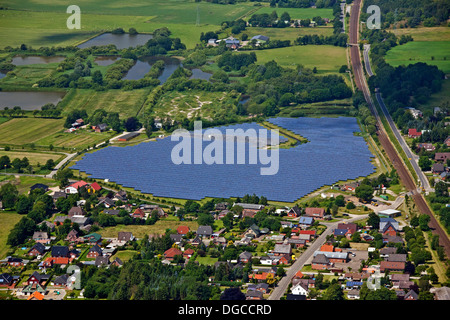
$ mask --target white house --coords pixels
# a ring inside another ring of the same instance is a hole
[[[308,290],[306,286],[306,285],[298,283],[299,284],[297,284],[291,288],[291,293],[295,295],[303,295],[307,296],[308,294]]]

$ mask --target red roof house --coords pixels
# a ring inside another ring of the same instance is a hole
[[[96,182],[92,182],[94,183],[90,184],[90,186],[89,190],[93,190],[93,192],[95,192],[100,190],[103,188]]]
[[[305,216],[321,219],[323,219],[325,214],[325,209],[323,208],[306,208],[305,211]]]
[[[422,134],[423,133],[419,132],[415,129],[409,129],[408,132],[408,137],[412,138],[416,138],[421,136]]]
[[[183,255],[183,252],[180,250],[176,248],[170,248],[164,252],[164,258],[168,260],[173,260],[176,255]]]
[[[182,226],[182,225],[177,228],[177,233],[180,234],[184,235],[188,233],[190,230],[188,226]]]

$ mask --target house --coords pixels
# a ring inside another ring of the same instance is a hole
[[[91,183],[88,187],[88,189],[87,189],[89,193],[94,193],[101,190],[103,188],[96,182]]]
[[[301,214],[301,209],[297,206],[292,207],[289,211],[288,210],[287,216],[292,218],[296,218],[300,216]]]
[[[412,114],[412,115],[415,119],[419,119],[418,118],[423,116],[423,114],[420,110],[410,107],[406,109]]]
[[[98,245],[94,245],[94,246],[90,248],[87,254],[87,258],[95,258],[99,256],[102,256],[103,254],[102,250]]]
[[[417,138],[421,136],[422,134],[421,132],[416,130],[417,129],[411,128],[408,131],[408,137],[413,138]]]
[[[346,284],[346,288],[347,290],[356,289],[360,289],[363,284],[363,282],[361,281],[347,281]]]
[[[52,195],[53,200],[56,201],[60,198],[65,198],[63,199],[67,198],[67,194],[64,192],[59,191],[55,191]]]
[[[344,263],[348,262],[348,252],[339,252],[319,251],[315,251],[314,254],[314,256],[321,255],[323,255],[328,258],[331,263]]]
[[[33,240],[39,243],[45,244],[49,244],[50,242],[50,238],[48,236],[47,232],[34,232],[33,236],[32,237]]]
[[[438,153],[440,152],[436,153],[435,152],[435,156],[434,160],[436,161],[440,161],[445,162],[449,159],[450,159],[450,152]]]
[[[70,260],[68,257],[47,257],[40,265],[41,268],[50,268],[54,266],[52,265],[65,265],[69,264]]]
[[[218,40],[216,39],[209,39],[207,43],[208,46],[215,46],[217,45],[216,41]]]
[[[100,132],[98,133],[106,131],[107,127],[108,127],[107,124],[101,123],[103,124],[97,124],[99,125],[92,126],[92,129],[96,132]]]
[[[415,291],[411,289],[411,290],[408,291],[405,295],[403,299],[404,300],[418,300],[418,295]]]
[[[247,230],[244,234],[243,236],[245,237],[252,238],[256,238],[260,236],[261,234],[259,227],[255,224],[252,224]]]
[[[45,274],[40,274],[36,271],[34,271],[28,278],[24,283],[26,285],[38,284],[42,284],[49,280],[50,276],[51,275]]]
[[[431,143],[419,143],[418,145],[417,143],[417,148],[420,149],[424,149],[426,151],[430,152],[435,150],[435,146]]]
[[[245,293],[246,300],[263,300],[263,293],[261,291],[253,290],[249,290],[251,291],[247,291],[246,295]]]
[[[323,254],[318,254],[314,256],[312,261],[311,264],[311,268],[314,270],[325,270],[329,268],[333,265],[327,257]]]
[[[222,40],[223,41],[225,41],[226,47],[230,48],[230,47],[234,48],[239,47],[240,43],[240,40],[237,39],[231,36],[227,38]]]
[[[408,254],[399,254],[393,253],[395,254],[390,254],[386,257],[385,258],[386,261],[395,262],[402,262],[406,263],[407,255]]]
[[[85,216],[86,214],[86,212],[82,208],[78,206],[74,206],[69,210],[68,215],[69,217],[78,216]]]
[[[121,136],[116,140],[120,141],[128,141],[140,135],[140,133],[138,132],[131,132],[126,134],[125,134]]]
[[[117,257],[116,257],[112,263],[111,261],[111,265],[118,267],[119,267],[123,266],[123,263],[121,259]]]
[[[133,218],[144,219],[146,216],[145,211],[140,208],[136,208],[134,212],[131,214],[129,215]]]
[[[3,273],[1,274],[0,275],[0,287],[11,286],[14,282],[14,277],[7,273]]]
[[[308,288],[305,284],[299,283],[295,284],[297,285],[292,286],[291,291],[292,294],[295,295],[303,295],[307,296],[309,292]]]
[[[69,248],[66,246],[52,246],[51,251],[51,257],[69,257]]]
[[[239,256],[239,261],[243,263],[247,263],[251,261],[252,257],[252,254],[250,252],[246,251],[242,252]]]
[[[108,197],[100,197],[99,199],[99,203],[98,201],[97,206],[102,205],[106,208],[110,208],[114,206],[115,206],[115,200],[112,199]]]
[[[361,299],[360,298],[360,290],[356,289],[354,289],[350,290],[347,294],[347,298],[353,300]]]
[[[251,41],[254,40],[255,40],[257,44],[263,44],[269,41],[270,39],[269,37],[262,35],[257,35],[253,37],[252,36]]]
[[[354,192],[355,190],[359,185],[359,183],[357,182],[354,182],[345,184],[344,185],[342,188],[343,191],[349,191]]]
[[[41,256],[43,255],[45,251],[45,247],[42,243],[38,242],[28,251],[27,255],[32,256],[36,256],[41,255]]]
[[[337,229],[343,229],[348,230],[350,234],[352,234],[356,232],[358,228],[357,224],[353,223],[339,223],[337,227]]]
[[[199,226],[197,230],[196,234],[203,237],[210,237],[212,234],[213,233],[212,228],[211,226]]]
[[[102,238],[100,234],[96,233],[91,233],[89,234],[84,236],[83,238],[85,242],[87,241],[88,243],[92,245],[99,244],[102,240]]]
[[[114,216],[118,216],[120,214],[120,210],[116,209],[110,209],[102,211],[106,214]]]
[[[440,174],[445,171],[445,167],[443,163],[434,163],[432,166],[431,170],[433,174]]]
[[[397,235],[397,231],[399,231],[399,222],[392,218],[380,218],[379,228],[379,232],[383,235],[395,236]]]
[[[257,204],[241,203],[234,203],[233,206],[239,206],[243,208],[243,209],[247,209],[260,211],[260,210],[264,209],[264,205]]]
[[[187,260],[191,258],[191,256],[196,252],[191,248],[188,249],[183,252],[183,258],[187,259]]]
[[[253,218],[259,211],[260,210],[248,209],[243,209],[242,213],[242,217],[244,218],[246,217]]]
[[[188,226],[186,226],[180,225],[182,226],[178,226],[177,231],[178,234],[182,235],[186,235],[190,230]]]
[[[125,232],[121,231],[123,232],[118,232],[118,240],[123,242],[127,242],[135,240],[134,239],[134,235],[133,237],[132,232]]]
[[[298,223],[299,227],[303,228],[304,229],[308,228],[312,226],[314,222],[314,218],[313,217],[309,217],[301,216]]]
[[[82,180],[74,183],[65,188],[64,190],[66,194],[74,194],[78,193],[78,189],[81,187],[84,187],[88,184],[84,181]]]
[[[325,209],[323,208],[306,208],[305,211],[305,216],[314,218],[315,219],[324,219],[325,213]]]
[[[381,272],[385,272],[386,270],[391,271],[404,271],[405,267],[405,262],[395,262],[385,261],[381,261],[380,264],[380,270]]]
[[[275,244],[275,246],[272,252],[275,255],[283,255],[288,254],[286,255],[291,255],[292,252],[291,247],[289,244]]]
[[[381,217],[386,218],[393,218],[401,215],[401,211],[393,209],[385,209],[387,210],[382,210],[377,212],[376,214],[381,218]]]
[[[66,238],[65,239],[66,241],[79,243],[84,242],[83,238],[79,237],[78,236],[78,231],[77,231],[74,229],[72,229],[68,234]]]
[[[446,147],[450,147],[450,136],[449,136],[444,140],[444,144],[448,146]]]
[[[108,266],[110,264],[109,257],[107,256],[97,256],[95,259],[95,266],[99,267],[104,266]]]
[[[170,261],[174,260],[174,257],[178,255],[181,256],[183,255],[183,252],[180,250],[176,248],[170,248],[164,252],[164,257],[165,259]]]
[[[51,284],[54,286],[65,287],[66,287],[70,276],[68,275],[70,274],[65,274],[58,276],[53,280]]]
[[[294,239],[290,238],[289,240],[288,238],[288,244],[296,248],[302,248],[306,246],[306,242],[308,242],[304,239]]]
[[[170,234],[170,239],[176,244],[180,244],[182,242],[183,238],[183,236],[179,234]]]

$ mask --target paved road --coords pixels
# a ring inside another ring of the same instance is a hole
[[[292,280],[295,274],[302,269],[305,264],[311,259],[315,251],[319,250],[322,245],[326,242],[326,237],[332,234],[333,231],[341,221],[330,223],[324,223],[328,227],[301,255],[286,271],[286,275],[279,281],[277,285],[272,292],[268,299],[269,300],[279,300],[283,296]],[[345,220],[345,222],[353,222],[359,220],[364,219],[368,217],[368,215],[359,215]]]
[[[377,133],[380,143],[391,161],[399,176],[401,181],[410,193],[419,211],[430,216],[430,221],[429,225],[434,234],[439,235],[440,245],[444,247],[447,256],[450,256],[450,240],[446,232],[441,227],[435,218],[422,195],[417,191],[417,187],[413,178],[392,144],[383,128],[378,112],[373,102],[364,74],[358,45],[359,23],[360,10],[361,0],[355,0],[352,6],[349,33],[349,41],[351,45],[350,52],[353,71],[357,88],[362,91],[370,109],[377,121]]]

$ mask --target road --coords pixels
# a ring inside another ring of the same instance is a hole
[[[333,230],[343,221],[339,221],[331,223],[324,223],[328,228],[316,239],[312,243],[291,266],[286,271],[286,275],[279,281],[277,285],[272,292],[268,299],[269,300],[279,300],[285,293],[288,287],[296,273],[301,270],[306,263],[311,259],[315,251],[319,250],[322,245],[326,242],[326,237],[332,234]],[[359,215],[345,220],[345,222],[353,222],[359,220],[364,219],[368,217],[368,215]]]
[[[358,32],[359,24],[360,10],[361,0],[355,0],[352,5],[349,32],[349,41],[352,66],[356,85],[359,90],[362,91],[370,109],[377,121],[377,133],[379,141],[393,165],[406,189],[410,192],[418,210],[422,213],[430,216],[430,221],[429,225],[433,233],[439,235],[440,245],[444,247],[447,256],[450,256],[450,240],[446,232],[441,227],[432,213],[428,205],[422,195],[417,191],[417,187],[414,180],[385,132],[377,110],[372,99],[363,70],[358,43],[359,31]]]

